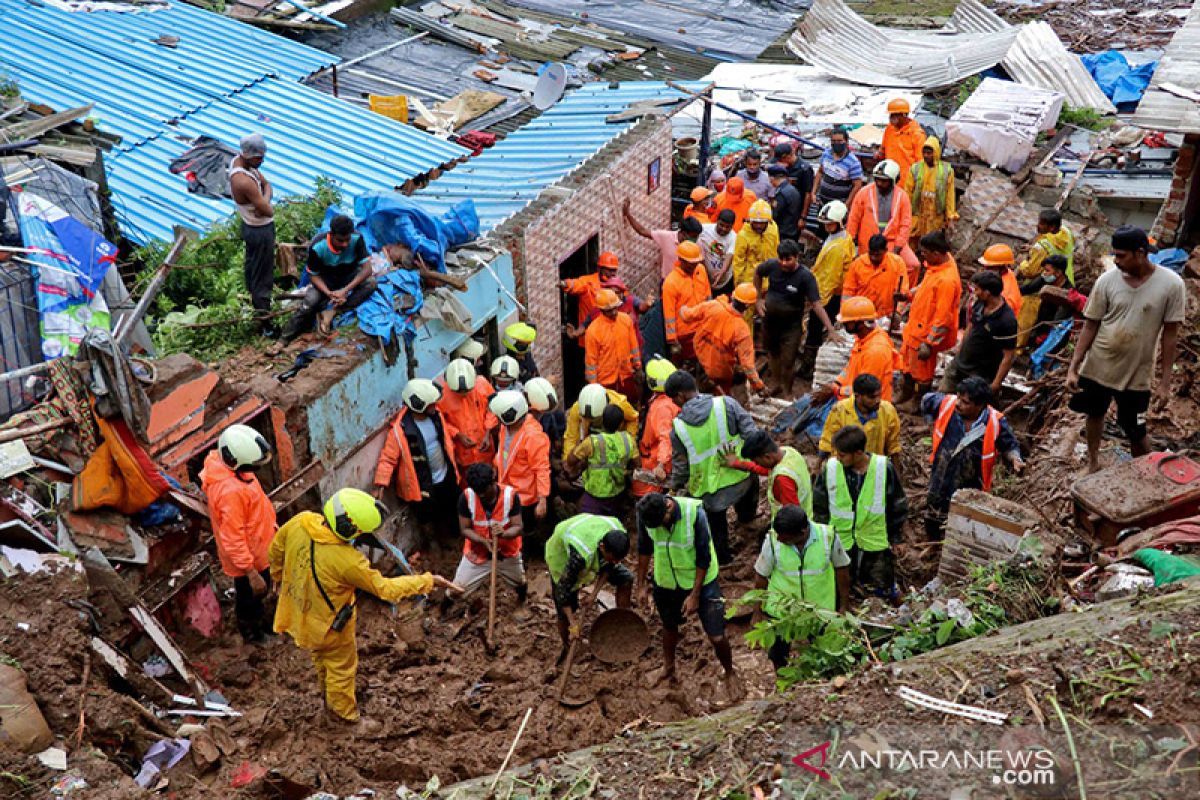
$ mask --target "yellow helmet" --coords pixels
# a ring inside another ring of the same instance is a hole
[[[751,204],[746,215],[747,222],[768,222],[772,220],[772,212],[769,203],[765,200],[760,199]]]
[[[460,394],[468,392],[475,386],[477,377],[474,367],[471,362],[463,358],[459,358],[450,362],[444,373],[444,379],[447,387],[452,391]]]
[[[678,369],[673,363],[667,359],[659,357],[649,361],[645,368],[647,382],[652,391],[660,393],[664,391],[666,381]]]
[[[378,529],[382,523],[386,510],[376,499],[366,492],[352,488],[344,488],[337,491],[325,504],[323,509],[325,520],[338,538],[350,542],[362,534],[371,533]]]
[[[526,322],[518,322],[506,327],[502,339],[502,343],[507,350],[523,355],[535,341],[537,333],[536,327]]]

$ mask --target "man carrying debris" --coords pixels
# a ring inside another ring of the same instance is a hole
[[[273,187],[260,170],[267,152],[266,140],[259,132],[242,137],[240,144],[240,154],[231,161],[229,168],[230,192],[241,221],[241,236],[245,245],[244,276],[253,307],[262,321],[262,334],[269,337],[276,336],[275,325],[266,317],[270,314],[275,262],[275,234],[274,209],[272,205]]]
[[[910,167],[911,177],[909,192],[914,216],[910,239],[911,246],[916,247],[922,235],[943,229],[949,235],[953,230],[953,224],[959,217],[956,208],[955,177],[953,168],[941,159],[942,150],[940,142],[936,136],[927,136],[922,149],[922,158]]]
[[[617,405],[607,405],[602,414],[603,433],[592,433],[579,444],[567,458],[566,469],[572,476],[581,473],[584,492],[579,509],[585,513],[619,516],[624,510],[628,477],[636,453],[633,436],[622,429],[625,414]]]
[[[333,318],[337,314],[355,309],[370,297],[376,286],[369,260],[369,254],[362,235],[355,232],[353,220],[349,216],[339,214],[332,219],[327,233],[320,235],[309,244],[306,269],[310,282],[300,306],[295,310],[280,339],[286,344],[308,330],[316,318],[320,335],[329,335]]]
[[[747,435],[742,444],[740,456],[732,451],[725,452],[725,464],[731,468],[753,473],[767,478],[767,498],[772,519],[784,505],[797,505],[810,512],[812,507],[812,488],[809,470],[803,455],[790,446],[780,447],[765,431],[759,430]]]
[[[1014,316],[1019,315],[1023,304],[1023,300],[1018,281],[1013,270],[1015,259],[1012,249],[1008,245],[997,244],[988,247],[977,262],[986,269],[996,274],[1001,278],[1002,286],[1002,296],[1013,312]]]
[[[852,384],[853,395],[840,401],[829,411],[818,447],[822,462],[833,453],[832,436],[845,427],[852,425],[862,427],[866,436],[866,453],[888,456],[891,460],[892,466],[896,467],[895,459],[901,451],[900,420],[897,411],[892,403],[882,398],[881,383],[874,374],[864,373],[855,377]]]
[[[1073,394],[1069,407],[1087,416],[1086,427],[1089,473],[1099,470],[1099,451],[1107,408],[1116,401],[1118,422],[1129,440],[1134,457],[1150,452],[1144,417],[1151,401],[1151,381],[1156,349],[1161,336],[1161,361],[1153,395],[1164,407],[1170,396],[1172,369],[1175,360],[1179,327],[1185,316],[1186,290],[1182,279],[1167,268],[1157,266],[1148,260],[1149,240],[1144,230],[1124,225],[1112,234],[1113,257],[1118,269],[1106,271],[1095,284],[1083,313],[1085,321],[1067,374],[1066,386]]]
[[[880,153],[883,159],[891,160],[897,164],[901,173],[900,188],[906,193],[911,190],[913,177],[912,166],[921,161],[923,148],[926,143],[927,137],[921,125],[909,116],[911,109],[909,102],[902,98],[895,98],[888,103],[889,124],[884,129]]]
[[[564,458],[575,450],[578,444],[595,430],[601,428],[603,410],[610,404],[618,406],[624,414],[624,430],[635,436],[638,430],[639,415],[625,396],[611,389],[607,389],[599,384],[589,384],[581,390],[577,400],[567,411],[566,431],[563,440],[563,454]]]
[[[430,380],[418,378],[408,381],[401,394],[404,407],[394,419],[387,434],[374,476],[375,497],[380,499],[388,485],[392,484],[399,500],[412,504],[415,517],[425,527],[431,527],[436,534],[445,535],[456,529],[453,508],[458,495],[458,469],[455,459],[454,441],[456,432],[443,418],[436,406],[442,398],[442,390]]]
[[[921,412],[933,425],[930,459],[932,466],[928,489],[924,523],[927,538],[932,542],[944,538],[944,527],[952,496],[959,489],[980,489],[990,493],[998,454],[1004,459],[1013,471],[1019,473],[1024,467],[1018,443],[1008,422],[1000,412],[990,406],[992,395],[988,382],[975,375],[963,380],[957,387],[957,394],[929,393],[921,400]]]
[[[712,297],[706,270],[702,267],[703,255],[696,242],[683,242],[677,246],[677,259],[674,269],[663,282],[662,295],[665,335],[671,358],[677,363],[695,359],[694,338],[696,325],[680,318],[680,308],[687,306],[696,306]]]
[[[881,234],[876,234],[869,239],[867,253],[860,254],[847,268],[842,287],[843,297],[859,296],[871,301],[878,319],[891,318],[896,310],[897,300],[906,301],[910,288],[907,266],[901,257],[888,251],[888,239]]]
[[[950,251],[950,245],[940,231],[921,237],[920,246],[925,265],[925,275],[914,291],[908,320],[903,330],[901,358],[904,382],[897,405],[916,400],[931,387],[936,373],[937,354],[954,346],[958,336],[958,318],[962,287],[957,265]]]
[[[757,624],[767,616],[778,618],[784,615],[787,601],[800,600],[829,611],[846,611],[849,606],[849,567],[851,562],[839,538],[829,526],[813,522],[800,505],[790,504],[780,508],[773,518],[771,529],[764,539],[761,551],[754,565],[755,577],[754,589],[767,592],[766,599],[755,611],[751,624]],[[768,650],[768,657],[777,671],[789,662],[792,641],[779,636]]]
[[[832,437],[834,456],[826,461],[814,488],[813,519],[828,524],[837,534],[852,561],[852,580],[865,591],[895,602],[899,597],[895,581],[893,546],[902,542],[903,527],[908,511],[907,496],[888,456],[868,453],[866,432],[856,424],[839,429]]]
[[[436,406],[446,424],[454,430],[453,439],[454,459],[460,470],[477,463],[491,463],[495,453],[493,438],[498,422],[488,409],[487,404],[494,391],[490,383],[483,377],[477,375],[473,366],[466,359],[458,358],[448,364],[443,375],[436,381],[444,391]]]
[[[911,205],[908,194],[896,188],[901,172],[895,161],[886,160],[877,164],[873,170],[873,183],[857,193],[850,209],[847,230],[850,236],[855,239],[860,252],[869,252],[869,243],[872,236],[882,234],[887,239],[889,249],[903,259],[908,270],[909,284],[915,284],[920,264],[909,243],[912,220]]]
[[[854,199],[863,186],[864,175],[860,159],[850,150],[848,132],[840,126],[835,126],[830,133],[830,147],[823,152],[819,160],[808,207],[815,205],[820,208],[835,200],[843,202],[848,208],[852,207]]]
[[[723,395],[732,394],[736,383],[743,400],[746,400],[744,386],[747,381],[754,392],[762,392],[766,388],[757,372],[753,337],[744,315],[756,307],[757,294],[752,284],[743,282],[735,288],[731,297],[722,297],[704,302],[694,307],[685,307],[680,310],[680,318],[685,322],[698,324],[694,339],[696,355],[703,372],[714,385],[717,393]]]
[[[974,375],[989,382],[993,397],[998,397],[1004,380],[1009,373],[1016,354],[1017,318],[1002,294],[1004,288],[1000,277],[993,272],[979,271],[971,279],[975,299],[968,311],[966,332],[959,350],[943,375],[940,387],[943,392],[952,392],[963,378]]]
[[[581,625],[576,616],[580,611],[579,595],[580,589],[598,579],[606,580],[616,591],[616,605],[620,608],[630,608],[634,575],[621,563],[629,551],[629,537],[620,521],[616,518],[584,513],[565,520],[557,525],[545,548],[545,560],[551,580],[559,633],[562,643],[558,664],[566,657],[570,640],[581,636]]]
[[[663,626],[664,667],[656,682],[676,683],[676,651],[680,636],[679,629],[686,616],[696,613],[722,667],[728,699],[735,703],[745,693],[734,667],[731,646],[725,634],[725,609],[718,578],[717,555],[701,501],[693,498],[650,493],[639,500],[637,506],[639,532],[637,574],[638,596],[644,605],[649,589],[646,579],[652,556],[654,561],[653,582],[653,601]]]
[[[467,487],[456,504],[460,531],[464,537],[463,554],[452,581],[469,595],[490,581],[492,549],[496,549],[496,574],[515,589],[519,605],[524,606],[528,591],[522,559],[522,526],[520,497],[513,487],[499,485],[494,467],[485,463],[476,463],[466,469]],[[528,616],[522,609],[517,618]]]
[[[520,496],[523,531],[529,535],[533,534],[539,521],[546,518],[551,487],[550,442],[539,421],[529,414],[528,401],[520,391],[506,390],[497,393],[490,401],[489,408],[501,424],[495,466],[500,484],[513,487]]]
[[[356,538],[380,528],[384,511],[370,495],[357,489],[341,489],[324,504],[323,514],[300,512],[279,529],[268,551],[271,578],[280,588],[273,630],[291,635],[297,646],[310,652],[331,721],[354,724],[361,720],[354,691],[358,659],[355,638],[356,608],[355,591],[361,589],[390,604],[409,596],[429,593],[436,586],[460,593],[461,589],[437,575],[384,578],[353,545]],[[378,733],[382,726],[373,719],[358,726],[365,733]]]
[[[619,310],[622,302],[615,291],[605,288],[596,293],[596,304],[601,314],[589,323],[584,338],[585,382],[597,383],[620,392],[636,402],[640,395],[642,380],[642,359],[635,327],[629,315]]]
[[[725,465],[724,452],[730,447],[739,448],[744,437],[757,430],[752,418],[734,398],[700,394],[693,375],[679,370],[667,379],[665,392],[681,410],[673,422],[671,435],[672,453],[671,490],[701,500],[707,519],[706,530],[711,530],[714,548],[721,565],[732,563],[727,516],[728,508],[734,507],[740,522],[747,523],[754,519],[757,503],[757,478]]]
[[[602,283],[617,276],[619,260],[616,254],[610,251],[601,252],[597,260],[597,271],[578,278],[560,280],[560,287],[565,294],[577,298],[577,329],[568,326],[567,334],[576,338],[583,334],[583,328],[596,310],[595,297],[602,288]]]
[[[627,198],[622,205],[623,216],[632,229],[641,237],[653,241],[659,251],[661,274],[665,278],[670,274],[675,265],[676,251],[679,245],[688,242],[696,242],[702,232],[703,221],[694,216],[683,218],[678,230],[674,231],[668,228],[652,230],[648,229],[635,219],[630,209],[630,202]],[[720,213],[718,208],[713,214]]]
[[[214,538],[223,571],[233,579],[235,594],[235,613],[239,633],[247,644],[265,644],[269,641],[264,619],[266,612],[263,600],[272,587],[268,561],[268,550],[276,531],[275,510],[254,472],[269,463],[272,453],[270,446],[258,432],[245,425],[236,424],[228,426],[220,435],[216,448],[207,455],[200,476],[201,486],[207,499]]]
[[[1067,285],[1074,285],[1073,260],[1075,242],[1073,234],[1063,223],[1061,212],[1048,207],[1038,214],[1037,237],[1027,256],[1016,269],[1017,276],[1022,282],[1023,304],[1018,319],[1019,328],[1018,347],[1024,347],[1032,329],[1038,320],[1038,312],[1041,302],[1036,289],[1026,292],[1027,282],[1036,281],[1043,273],[1043,265],[1049,256],[1058,256],[1064,259],[1066,266],[1065,273]]]
[[[524,383],[539,375],[538,368],[532,354],[532,347],[536,339],[537,333],[536,326],[526,322],[520,321],[506,327],[502,339],[502,343],[508,355],[516,360],[519,365],[519,382]]]
[[[663,358],[654,358],[646,366],[647,383],[654,395],[646,412],[646,420],[639,446],[642,478],[636,471],[630,488],[634,497],[641,497],[663,487],[671,470],[671,445],[670,436],[673,422],[680,409],[664,391],[666,382],[677,370],[673,363]]]
[[[830,334],[834,334],[833,325],[820,302],[819,288],[815,277],[809,269],[801,267],[799,259],[799,245],[794,242],[782,242],[779,249],[779,257],[759,264],[755,270],[753,281],[757,296],[756,309],[763,322],[763,332],[768,354],[768,367],[772,384],[771,395],[791,398],[805,317],[811,311]],[[815,362],[815,356],[811,365],[806,361],[802,366],[802,379],[811,380]]]

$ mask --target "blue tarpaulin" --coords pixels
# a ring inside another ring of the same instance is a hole
[[[1118,107],[1135,105],[1141,99],[1147,88],[1158,62],[1154,61],[1135,66],[1131,65],[1123,54],[1113,49],[1103,53],[1082,55],[1081,60],[1100,88]]]
[[[439,217],[434,217],[412,200],[395,192],[362,195],[355,199],[354,209],[358,230],[363,234],[369,249],[376,252],[388,243],[403,243],[421,258],[427,268],[441,272],[445,271],[444,254],[448,248],[467,243],[477,237],[480,229],[478,215],[473,201],[467,200],[457,204]]]

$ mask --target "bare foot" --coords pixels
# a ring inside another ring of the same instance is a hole
[[[680,683],[674,669],[668,671],[665,667],[647,674],[648,683],[652,687],[666,686],[675,687]]]

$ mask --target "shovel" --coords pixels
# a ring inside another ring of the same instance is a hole
[[[588,704],[594,700],[595,696],[594,692],[589,691],[582,695],[572,698],[565,697],[566,688],[578,648],[580,638],[576,637],[571,643],[563,669],[559,679],[557,690],[557,701],[562,705],[569,708],[577,708]],[[580,613],[585,613],[595,605],[600,589],[600,585],[598,581],[596,587],[591,593],[585,605],[581,606]]]
[[[494,649],[494,633],[497,586],[498,543],[496,539],[496,532],[493,528],[491,543],[491,561],[490,588],[487,631],[486,636],[486,645],[489,651]]]

